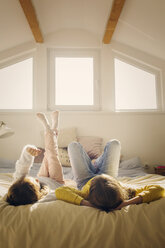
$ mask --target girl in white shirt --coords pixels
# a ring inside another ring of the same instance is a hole
[[[6,199],[9,204],[14,206],[30,204],[35,202],[39,200],[42,201],[46,201],[53,200],[55,196],[54,190],[58,187],[63,185],[64,183],[62,168],[59,158],[58,149],[57,138],[58,132],[57,127],[58,129],[58,121],[59,113],[60,112],[56,111],[51,114],[52,123],[51,127],[46,117],[43,113],[37,113],[37,116],[42,123],[45,129],[45,152],[43,161],[36,179],[35,178],[28,176],[29,171],[32,166],[34,161],[34,157],[39,155],[41,151],[36,147],[32,145],[26,145],[23,149],[21,155],[19,159],[16,163],[16,170],[14,174],[14,182],[8,190],[7,199]]]

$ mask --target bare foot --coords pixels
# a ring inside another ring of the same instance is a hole
[[[40,149],[29,146],[26,148],[26,150],[30,155],[35,157],[39,155],[42,151]]]

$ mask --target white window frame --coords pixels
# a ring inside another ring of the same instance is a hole
[[[156,91],[156,97],[157,105],[157,109],[116,109],[115,102],[114,103],[114,111],[117,112],[162,112],[163,110],[163,95],[162,76],[162,71],[161,69],[157,67],[144,62],[140,60],[129,56],[119,52],[115,50],[113,50],[113,54],[114,70],[114,95],[115,97],[115,59],[121,60],[121,61],[133,66],[137,67],[137,68],[145,71],[155,75]],[[114,97],[114,102],[116,98]]]
[[[32,58],[33,60],[33,65],[32,69],[33,73],[32,78],[33,82],[32,93],[32,108],[30,109],[0,109],[0,112],[31,112],[33,111],[35,107],[34,105],[35,86],[34,82],[35,80],[34,74],[35,60],[35,56],[34,52],[26,52],[25,54],[23,53],[4,59],[0,60],[0,69],[2,69],[6,67],[10,66],[23,61],[27,59]]]
[[[94,49],[89,50],[83,49],[55,49],[51,48],[53,49],[48,49],[48,110],[53,110],[57,109],[62,110],[74,110],[78,111],[85,110],[83,111],[94,110],[99,110],[100,108],[100,103],[99,98],[100,100],[99,89],[99,60],[100,55],[99,52],[99,48],[98,50]],[[91,107],[91,105],[55,105],[55,58],[57,57],[75,57],[73,58],[80,57],[84,58],[87,57],[92,57],[94,62],[93,66],[94,66],[93,70],[94,70],[93,74],[94,86],[93,84],[94,90],[93,95],[94,103]]]

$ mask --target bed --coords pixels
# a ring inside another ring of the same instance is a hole
[[[136,248],[165,248],[165,197],[149,204],[134,205],[126,207],[121,210],[108,213],[92,208],[81,206],[81,207],[57,200],[52,202],[36,203],[32,205],[20,206],[16,207],[8,205],[3,199],[12,181],[12,174],[14,171],[14,161],[10,161],[1,159],[0,162],[0,248],[10,248],[31,247],[40,248],[44,247],[51,248],[80,248],[85,247],[96,248],[127,248],[131,247]],[[149,174],[145,173],[137,157],[133,159],[121,162],[119,170],[119,178],[122,182],[131,183],[136,185],[159,184],[165,187],[165,177],[159,175]],[[66,179],[73,179],[73,175],[70,167],[63,167],[64,174]],[[36,176],[40,163],[35,163],[31,171],[31,175]]]

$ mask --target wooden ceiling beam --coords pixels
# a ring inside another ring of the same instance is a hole
[[[110,16],[108,20],[105,32],[103,39],[103,43],[105,44],[109,44],[111,40],[112,36],[114,32],[119,18],[123,7],[125,2],[125,0],[114,0],[111,11]]]
[[[41,43],[43,43],[43,38],[39,25],[35,11],[35,10],[31,1],[32,0],[19,0],[20,3],[25,15],[30,27],[36,42]]]

